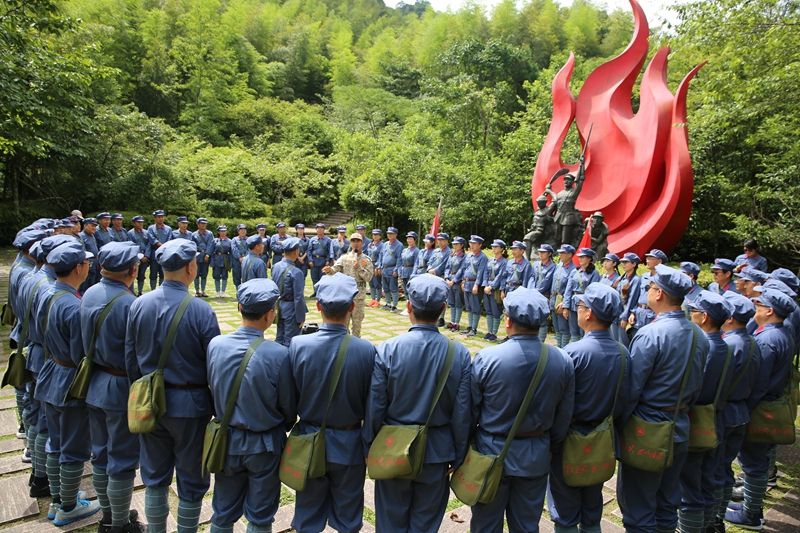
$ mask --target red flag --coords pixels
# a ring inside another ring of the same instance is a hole
[[[430,230],[429,234],[433,235],[435,237],[439,233],[441,225],[441,219],[442,199],[440,198],[439,202]]]
[[[572,259],[575,266],[580,266],[579,262],[579,258],[577,256],[577,252],[582,248],[591,248],[591,240],[590,227],[591,221],[587,219],[586,228],[584,234],[579,244],[578,249]]]

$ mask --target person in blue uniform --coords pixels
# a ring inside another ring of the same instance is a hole
[[[791,288],[796,292],[800,292],[800,278],[793,272],[788,269],[784,268],[778,268],[773,271],[769,274],[769,278],[776,279],[784,283]]]
[[[364,429],[365,444],[370,445],[383,425],[425,424],[449,346],[453,342],[453,362],[443,391],[430,419],[423,466],[416,479],[392,479],[375,481],[376,530],[389,532],[412,531],[437,531],[444,515],[449,495],[448,470],[459,466],[466,455],[471,426],[470,354],[464,346],[448,339],[438,331],[436,324],[445,307],[448,287],[442,278],[426,274],[414,278],[409,284],[406,306],[412,326],[408,332],[388,340],[379,346],[373,370]]]
[[[525,257],[527,245],[521,241],[513,241],[510,247],[512,257],[508,259],[506,266],[506,278],[503,296],[522,286],[526,286],[531,274],[531,264]]]
[[[283,249],[284,241],[289,237],[287,233],[286,224],[280,220],[276,225],[277,234],[272,235],[269,239],[269,243],[266,245],[272,254],[272,265],[273,267],[281,261],[283,257]]]
[[[218,237],[214,239],[210,264],[215,285],[216,297],[221,298],[225,296],[227,288],[228,276],[233,263],[232,254],[232,241],[228,238],[227,231],[227,226],[223,225],[217,227]]]
[[[332,239],[332,255],[334,261],[349,251],[349,246],[350,242],[347,236],[347,229],[345,225],[339,225],[337,228],[337,234],[336,238]]]
[[[398,229],[390,226],[387,230],[387,241],[384,243],[376,265],[376,275],[380,275],[382,291],[386,299],[386,303],[383,307],[384,310],[397,311],[397,305],[399,301],[399,288],[398,284],[399,272],[399,268],[402,260],[403,246],[401,242],[397,240]]]
[[[673,435],[673,460],[671,466],[660,472],[645,471],[622,462],[618,473],[617,493],[626,531],[645,533],[675,531],[678,522],[677,513],[681,498],[679,478],[688,450],[689,426],[688,407],[695,403],[702,387],[702,375],[709,348],[707,337],[687,319],[681,307],[685,295],[691,287],[691,281],[677,269],[657,264],[646,288],[648,307],[657,315],[655,321],[638,329],[630,344],[632,378],[627,412],[648,421],[659,422],[676,420]],[[689,373],[682,388],[684,372]]]
[[[181,239],[192,240],[192,232],[188,230],[189,221],[187,216],[178,216],[177,221],[178,229],[172,231],[172,239]]]
[[[373,228],[372,233],[372,241],[367,244],[366,253],[372,263],[375,267],[375,274],[370,282],[371,301],[369,307],[378,307],[382,296],[382,278],[378,269],[379,261],[383,251],[384,244],[382,240],[382,230],[378,228]]]
[[[765,272],[768,270],[768,266],[766,258],[760,255],[759,246],[755,239],[747,239],[743,244],[743,253],[735,258],[735,265],[734,272],[739,272],[751,268]]]
[[[357,224],[355,227],[356,231],[362,235],[362,242],[367,242],[367,238],[366,225],[362,224]]]
[[[435,251],[435,246],[436,240],[435,236],[428,234],[423,239],[423,248],[419,250],[416,262],[409,277],[409,281],[418,275],[427,273],[430,262]]]
[[[220,418],[224,412],[233,384],[245,353],[253,346],[254,350],[245,369],[228,427],[228,448],[223,471],[216,474],[212,508],[211,532],[232,531],[236,522],[244,515],[248,520],[248,532],[263,533],[270,531],[280,501],[280,483],[278,470],[287,430],[296,419],[296,394],[292,383],[288,352],[285,347],[263,338],[265,332],[274,323],[279,292],[275,283],[270,279],[256,278],[241,284],[237,291],[238,309],[242,318],[241,326],[233,333],[216,337],[208,344],[208,379],[215,411]]]
[[[719,294],[723,294],[727,291],[737,292],[733,279],[733,272],[735,265],[733,261],[723,258],[717,258],[711,268],[711,272],[715,281],[708,285],[708,290]]]
[[[791,330],[784,325],[785,319],[797,308],[797,304],[788,296],[777,290],[760,286],[755,289],[761,294],[752,300],[756,308],[754,318],[758,327],[753,335],[761,353],[758,376],[750,406],[755,407],[760,401],[772,401],[784,394],[790,377],[792,361],[796,348]],[[739,461],[745,474],[743,503],[737,506],[731,504],[725,514],[725,521],[746,529],[760,529],[763,516],[763,501],[766,491],[770,461],[776,445],[752,442],[745,440],[739,454]]]
[[[603,272],[600,279],[600,283],[609,286],[616,291],[623,278],[619,271],[620,258],[616,254],[608,253],[603,258],[602,262]],[[610,328],[610,333],[615,340],[621,339],[621,329],[618,321],[615,321]]]
[[[139,262],[143,256],[138,245],[132,242],[112,242],[104,247],[97,260],[101,267],[102,280],[83,295],[80,307],[80,323],[84,353],[89,354],[94,339],[92,355],[93,369],[85,401],[88,407],[93,469],[92,479],[102,512],[101,526],[113,532],[144,532],[143,526],[135,520],[131,521],[131,501],[139,458],[139,440],[128,430],[127,405],[130,384],[125,367],[125,337],[130,306],[136,299],[128,288],[137,278]],[[96,330],[96,324],[100,314],[110,305],[110,311]]]
[[[301,223],[295,224],[296,236],[300,242],[298,259],[296,261],[296,266],[303,272],[304,280],[307,276],[308,270],[308,255],[309,239],[305,234],[305,226]]]
[[[748,268],[734,274],[734,283],[736,288],[736,292],[748,298],[756,297],[757,295],[754,290],[756,286],[764,284],[771,277],[768,273],[752,268]]]
[[[244,223],[237,226],[237,233],[236,237],[232,239],[232,247],[231,251],[232,261],[232,275],[235,288],[237,289],[241,283],[242,267],[242,263],[247,256],[249,251],[247,243],[247,227]]]
[[[716,494],[718,507],[714,524],[715,531],[725,531],[723,522],[728,503],[731,499],[735,481],[732,465],[740,451],[746,435],[746,426],[750,419],[750,409],[756,402],[750,399],[754,397],[756,382],[759,374],[761,356],[759,347],[754,338],[747,332],[746,325],[755,315],[755,307],[751,300],[743,295],[727,291],[723,296],[732,306],[732,315],[723,326],[723,339],[733,352],[733,358],[730,367],[733,378],[724,406],[722,427],[724,432],[721,444],[720,459],[715,476],[722,491]]]
[[[264,247],[260,255],[261,260],[263,261],[267,269],[271,269],[272,260],[271,237],[266,234],[267,226],[263,223],[256,224],[256,233],[263,241]]]
[[[591,284],[583,294],[575,296],[579,324],[586,334],[581,340],[567,345],[564,349],[574,369],[574,406],[569,427],[583,434],[592,431],[610,415],[619,418],[624,414],[629,387],[631,366],[629,352],[612,336],[611,327],[617,321],[622,309],[622,302],[616,290],[604,284]],[[563,474],[563,446],[555,446],[551,463],[548,499],[548,508],[557,532],[575,531],[580,525],[580,531],[599,533],[603,509],[603,483],[580,488],[566,485]]]
[[[581,248],[576,254],[579,261],[579,267],[570,273],[564,292],[564,298],[562,308],[562,315],[568,322],[570,334],[570,342],[576,342],[582,338],[583,332],[579,326],[577,320],[577,313],[575,295],[583,294],[589,285],[600,282],[600,275],[597,271],[594,262],[595,252],[590,248]]]
[[[156,252],[165,243],[172,239],[172,229],[164,223],[165,213],[163,210],[157,210],[153,212],[154,223],[148,227],[147,232],[150,239],[151,253],[149,259],[150,271],[149,278],[151,291],[163,283],[164,275],[163,269],[156,259]]]
[[[164,272],[164,282],[159,288],[140,297],[131,305],[125,341],[125,365],[131,382],[148,373],[155,371],[168,330],[178,308],[185,299],[189,300],[163,371],[166,391],[166,413],[157,422],[153,432],[140,435],[140,474],[145,487],[145,513],[149,531],[165,531],[169,509],[169,489],[174,472],[177,476],[178,502],[177,522],[179,530],[194,531],[198,524],[202,500],[209,487],[209,478],[200,467],[205,428],[213,410],[207,377],[207,348],[211,340],[221,333],[213,310],[205,300],[191,297],[188,290],[197,272],[197,246],[192,240],[176,239],[168,241],[158,248],[155,255]]]
[[[241,283],[257,278],[268,278],[266,265],[261,258],[265,244],[261,236],[256,234],[246,238],[246,244],[248,249],[248,253],[241,262]]]
[[[144,256],[140,259],[137,275],[136,295],[141,297],[144,287],[146,274],[152,254],[152,249],[149,234],[143,229],[144,219],[142,216],[134,216],[131,220],[134,227],[128,232],[130,241],[134,243],[139,247],[139,252]]]
[[[568,244],[562,244],[557,251],[559,255],[559,261],[553,272],[550,290],[550,305],[552,322],[556,340],[556,345],[562,349],[570,340],[570,335],[569,320],[564,317],[564,310],[569,310],[564,305],[564,295],[568,281],[573,271],[575,271],[575,266],[572,259],[575,252],[575,248]],[[534,276],[536,276],[536,269],[534,264]],[[531,281],[529,287],[535,282]]]
[[[124,218],[121,213],[113,213],[111,217],[111,226],[109,230],[112,242],[125,242],[129,241],[129,236],[127,230],[123,226]]]
[[[107,212],[102,212],[97,215],[98,226],[95,235],[98,249],[113,240],[109,229],[111,222],[111,214]]]
[[[453,246],[449,256],[446,260],[443,277],[449,288],[447,300],[448,307],[450,308],[450,321],[446,327],[453,331],[459,331],[461,327],[460,322],[464,307],[464,294],[462,285],[463,273],[462,267],[466,257],[465,248],[466,242],[463,237],[457,236],[453,238]]]
[[[201,297],[208,297],[206,290],[207,280],[211,257],[214,252],[214,237],[212,232],[207,229],[208,220],[203,217],[196,219],[197,230],[191,234],[191,239],[196,243],[198,250],[197,262],[198,264],[198,273],[194,281],[195,295]]]
[[[623,309],[618,320],[619,327],[618,331],[619,335],[618,340],[627,347],[630,339],[628,335],[629,318],[633,315],[640,299],[641,283],[641,278],[636,272],[641,261],[638,255],[632,252],[626,252],[620,260],[623,271],[620,281],[617,286],[623,305]]]
[[[500,239],[495,239],[491,245],[493,257],[487,261],[481,272],[478,283],[483,289],[482,300],[486,312],[487,332],[483,339],[491,341],[497,340],[497,334],[499,330],[501,317],[503,312],[502,301],[507,275],[507,258],[506,243]]]
[[[419,256],[421,252],[417,244],[418,240],[418,233],[411,231],[406,234],[406,240],[407,246],[402,251],[400,264],[398,265],[399,279],[399,287],[404,296],[405,294],[405,287],[410,280],[414,273]]]
[[[640,277],[640,284],[639,297],[628,318],[628,324],[633,330],[628,332],[631,339],[639,329],[652,322],[655,318],[656,314],[652,309],[648,307],[648,289],[651,279],[655,274],[655,267],[668,261],[668,256],[662,251],[658,249],[653,249],[645,255],[646,264],[648,271]]]
[[[680,263],[680,269],[685,275],[689,277],[692,282],[691,290],[686,295],[684,299],[683,309],[687,314],[688,317],[690,312],[688,305],[695,300],[703,289],[697,282],[700,271],[700,266],[693,262],[685,261]]]
[[[488,261],[487,256],[482,252],[483,238],[478,235],[471,235],[469,241],[469,250],[461,266],[461,281],[465,304],[465,308],[468,314],[468,329],[460,333],[468,337],[476,336],[481,315],[481,301],[483,294],[483,288],[480,284],[480,279]]]
[[[97,229],[98,223],[95,218],[91,217],[84,219],[84,225],[83,230],[79,233],[79,237],[85,249],[92,254],[96,258],[99,252],[97,241],[95,235]],[[100,277],[99,266],[94,258],[91,262],[90,271],[86,279],[80,288],[80,292],[83,293],[90,287],[99,281]]]
[[[451,257],[450,238],[448,233],[441,232],[436,235],[436,248],[434,251],[428,264],[428,268],[427,273],[440,277],[444,277],[446,268],[447,268],[449,259]],[[465,243],[462,242],[462,250]]]
[[[324,530],[327,525],[338,531],[357,531],[361,530],[364,504],[365,458],[367,454],[362,437],[362,425],[365,417],[376,350],[370,342],[354,337],[350,337],[340,378],[333,396],[328,404],[328,394],[331,375],[340,345],[347,335],[347,324],[354,307],[354,298],[358,293],[356,280],[340,272],[323,278],[316,284],[317,308],[324,320],[319,332],[307,335],[295,337],[289,348],[291,380],[297,394],[298,430],[303,434],[319,430],[325,419],[326,475],[308,480],[305,490],[296,493],[295,510],[292,526],[297,533],[316,533]]]
[[[47,471],[54,511],[53,524],[60,528],[100,511],[99,501],[87,501],[77,496],[85,462],[90,459],[89,419],[86,405],[83,400],[69,400],[65,398],[84,352],[80,322],[80,300],[77,290],[89,273],[89,254],[74,240],[55,247],[47,256],[47,263],[54,271],[57,278],[46,298],[41,301],[36,311],[38,316],[46,317],[47,322],[42,337],[45,354],[45,361],[39,372],[34,395],[45,410],[48,437],[47,454]]]
[[[276,342],[288,347],[292,339],[299,334],[305,320],[307,309],[304,297],[304,277],[302,271],[295,266],[300,250],[300,241],[295,237],[289,237],[282,242],[282,260],[272,266],[272,278],[279,288],[281,294],[279,303]]]
[[[704,290],[688,305],[692,322],[704,331],[709,343],[709,350],[702,378],[702,387],[696,403],[700,405],[716,404],[715,414],[718,446],[712,450],[702,451],[689,450],[680,475],[681,491],[681,505],[679,513],[679,526],[681,532],[692,533],[703,533],[715,525],[718,502],[722,495],[723,485],[718,483],[717,472],[718,466],[721,461],[721,452],[724,448],[724,427],[722,401],[717,399],[719,394],[730,389],[733,374],[731,365],[733,353],[722,338],[721,328],[733,314],[733,307],[727,299],[721,295]]]
[[[326,266],[332,266],[335,260],[335,248],[334,243],[331,238],[325,235],[326,227],[324,223],[317,223],[315,227],[316,235],[309,240],[308,250],[307,254],[308,262],[311,272],[311,280],[314,287],[323,278],[323,268]],[[316,293],[314,288],[311,297],[315,297]]]
[[[548,358],[542,377],[516,436],[510,447],[503,466],[503,475],[492,503],[473,505],[470,530],[491,533],[502,533],[505,518],[512,533],[537,530],[546,490],[551,454],[566,436],[573,410],[574,396],[574,371],[568,357],[559,349],[548,346]],[[496,455],[500,453],[542,355],[543,344],[538,339],[539,326],[549,312],[548,300],[534,289],[520,288],[508,294],[503,302],[508,314],[505,323],[509,339],[503,344],[483,349],[476,355],[471,372],[471,393],[473,405],[473,446],[479,453]]]
[[[555,251],[550,244],[545,243],[540,245],[537,251],[539,259],[531,265],[530,275],[525,284],[526,287],[535,289],[541,293],[550,302],[551,310],[555,303],[552,296],[553,280],[554,275],[558,266],[553,260],[553,256]],[[545,342],[548,330],[548,325],[546,320],[540,325],[539,338],[541,342]],[[564,281],[558,283],[560,294],[564,294],[562,285],[566,282],[563,272],[559,279]],[[552,314],[551,321],[555,330],[557,318]],[[560,338],[560,333],[556,332],[557,345]],[[573,264],[570,258],[569,265]]]

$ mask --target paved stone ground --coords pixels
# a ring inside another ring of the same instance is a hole
[[[36,500],[28,497],[27,479],[30,473],[30,467],[19,460],[24,442],[14,437],[17,424],[13,391],[7,388],[0,390],[0,529],[23,533],[58,531],[46,519],[48,499]],[[781,475],[778,486],[768,493],[765,532],[800,532],[800,445],[780,447],[779,460]],[[377,344],[406,331],[409,326],[407,317],[368,307],[363,329],[364,337]],[[223,334],[235,330],[239,322],[236,310],[234,288],[230,282],[227,296],[222,299],[208,298],[215,311]],[[444,532],[460,533],[469,531],[470,508],[462,505],[452,494],[440,530]],[[623,531],[620,511],[615,496],[615,478],[605,485],[603,531],[612,532]],[[274,526],[276,532],[289,531],[293,510],[294,494],[284,486],[282,491],[281,504]],[[374,484],[367,478],[365,492],[364,532],[374,531]],[[0,250],[0,294],[6,294],[9,265],[12,259],[11,250]],[[469,339],[447,332],[451,336],[463,342],[474,355],[489,343],[477,337]],[[213,484],[204,502],[201,517],[201,530],[207,530],[211,515]],[[132,504],[144,515],[144,489],[138,476]],[[95,531],[98,515],[62,530]],[[168,523],[169,532],[176,531],[177,493],[173,482],[171,493],[172,514]],[[95,494],[91,483],[90,468],[87,464],[82,487],[92,498]],[[313,301],[309,298],[308,303],[310,310],[308,322],[321,322]],[[554,531],[545,508],[540,525],[540,531]],[[0,350],[0,368],[4,369],[8,354],[7,342],[3,340]],[[0,338],[7,339],[9,328],[1,327]],[[235,530],[244,532],[246,523],[243,518]],[[209,279],[208,293],[213,293],[213,281]],[[306,293],[312,293],[309,280]],[[480,327],[485,328],[485,323],[481,321]],[[274,335],[274,328],[267,335]],[[728,531],[739,531],[733,527]]]

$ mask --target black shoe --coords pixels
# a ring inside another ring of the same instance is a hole
[[[29,487],[32,486],[33,482],[35,478],[34,474],[33,469],[32,470],[29,477],[28,484]]]
[[[777,465],[775,465],[770,469],[767,484],[769,487],[773,487],[777,486],[778,474],[778,472]]]
[[[466,333],[466,337],[470,337],[477,336],[477,330],[475,329],[471,329]]]
[[[437,327],[443,327],[445,324],[445,322],[443,318],[440,318],[437,323]]]
[[[103,533],[118,532],[122,533],[133,532],[137,533],[146,531],[146,526],[137,521],[139,515],[137,509],[131,509],[129,512],[129,525],[114,528],[111,524],[109,517],[107,521],[105,515],[98,524],[97,533]]]
[[[33,498],[49,497],[51,496],[49,483],[47,476],[41,477],[34,477],[30,487],[29,495]]]
[[[731,498],[732,501],[739,502],[743,501],[744,497],[744,486],[739,486],[741,487],[734,487],[732,491]]]

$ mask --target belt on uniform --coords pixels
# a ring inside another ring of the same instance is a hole
[[[208,388],[208,384],[192,384],[188,383],[184,384],[176,384],[165,382],[165,387],[168,388],[182,390],[188,390]]]
[[[649,306],[646,304],[638,304],[638,307],[644,309],[650,310]]]
[[[514,440],[520,439],[535,438],[544,436],[548,434],[548,431],[539,430],[539,431],[526,432],[520,433],[518,432],[515,437]],[[507,436],[507,434],[490,433],[492,436],[505,439]]]
[[[679,411],[685,411],[689,409],[688,405],[682,405],[678,406],[672,405],[673,406],[669,406],[658,409],[664,412],[670,412],[674,413],[676,410]]]
[[[465,278],[464,281],[475,281],[478,279],[476,278]]]
[[[78,367],[70,361],[70,362],[63,361],[53,357],[52,359],[54,363],[62,367],[74,369]]]
[[[117,368],[103,366],[96,363],[92,365],[99,370],[115,376],[123,377],[127,377],[127,373],[125,370],[115,369]]]

